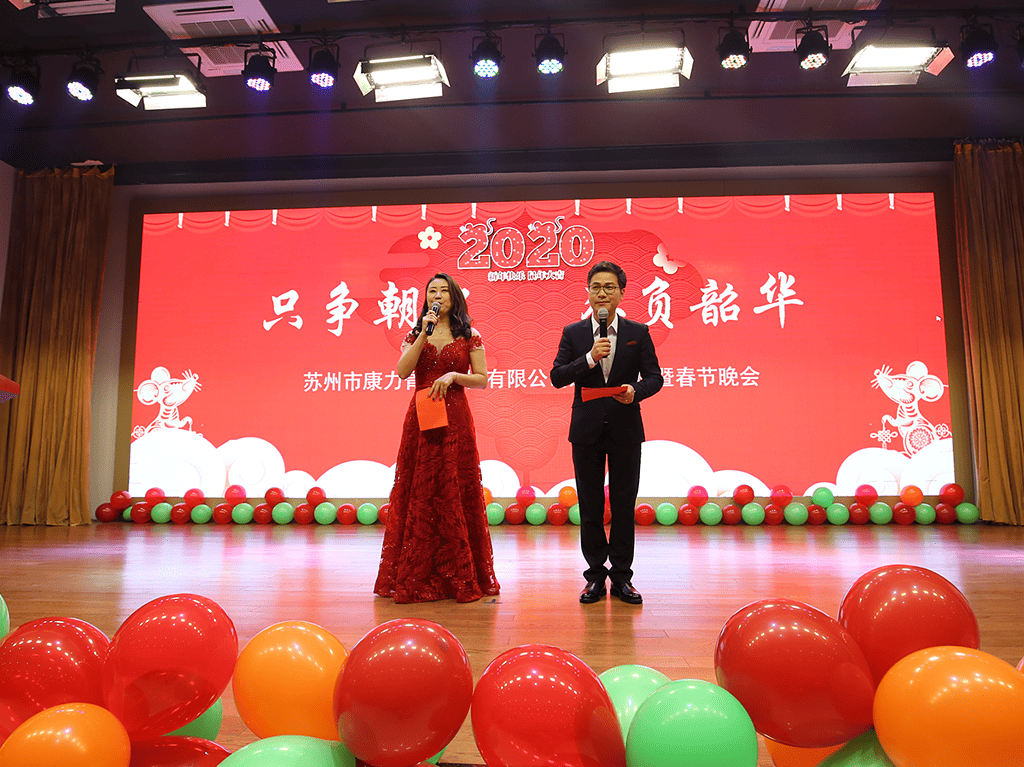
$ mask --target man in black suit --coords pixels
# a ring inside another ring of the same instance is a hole
[[[589,300],[594,316],[564,327],[549,379],[556,388],[576,384],[569,435],[572,447],[581,522],[581,549],[588,566],[584,573],[587,583],[579,598],[582,603],[598,602],[606,592],[606,578],[611,580],[611,593],[627,603],[640,604],[643,598],[631,584],[634,547],[634,511],[639,482],[641,449],[645,436],[639,402],[661,390],[663,378],[648,327],[615,314],[626,288],[626,274],[613,262],[603,261],[592,267],[588,275]],[[611,516],[610,536],[606,538],[604,526],[604,478],[607,459]],[[623,387],[620,393],[584,401],[583,388]],[[607,338],[602,333],[598,319],[605,309],[607,313]]]

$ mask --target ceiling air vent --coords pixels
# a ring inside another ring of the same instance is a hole
[[[50,18],[111,13],[115,12],[116,0],[55,0],[48,2],[37,0],[9,0],[17,9],[25,9],[35,5],[38,9],[38,18]]]
[[[806,21],[781,21],[777,22],[755,21],[749,26],[749,42],[753,52],[793,52],[796,47],[795,33],[797,29],[806,26]],[[879,0],[760,0],[757,13],[802,12],[817,14],[826,14],[831,11],[853,11],[874,10],[879,4]],[[838,50],[851,48],[852,44],[852,32],[857,24],[836,21],[820,22],[815,19],[814,24],[827,26],[829,34],[829,41],[833,48]]]
[[[190,2],[145,6],[144,10],[171,39],[178,40],[219,37],[241,37],[252,38],[259,33],[270,34],[280,31],[258,0],[234,0],[230,2],[211,0],[206,2]],[[201,71],[204,76],[240,76],[244,63],[246,46],[225,45],[199,48],[182,48],[185,52],[198,54],[202,61]],[[266,42],[276,53],[276,68],[278,72],[303,70],[303,66],[286,41]]]

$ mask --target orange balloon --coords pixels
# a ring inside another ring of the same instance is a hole
[[[566,486],[560,489],[558,497],[560,503],[568,508],[574,505],[578,502],[577,491],[571,486]]]
[[[488,505],[493,502],[493,496],[491,492],[488,488],[484,487],[483,490],[485,505]]]
[[[0,767],[49,767],[57,765],[61,767],[129,767],[131,753],[129,736],[121,722],[105,708],[90,703],[69,703],[47,708],[30,717],[14,730],[0,748]]]
[[[838,744],[833,746],[818,748],[800,748],[780,743],[764,736],[766,748],[771,756],[775,767],[817,767],[826,757],[842,748],[846,744]]]
[[[1009,664],[983,651],[961,647],[943,646],[920,650],[905,657],[892,666],[878,685],[873,706],[874,725],[879,742],[896,767],[992,767],[999,765],[1024,764],[1024,676]]]
[[[910,506],[915,507],[923,501],[923,492],[918,486],[912,485],[908,485],[901,490],[900,498],[902,502]]]
[[[238,713],[249,729],[259,738],[283,735],[298,735],[336,741],[340,740],[333,712],[334,687],[347,659],[347,653],[340,641],[324,628],[306,621],[287,621],[270,626],[253,637],[240,653],[233,674],[232,689]]]

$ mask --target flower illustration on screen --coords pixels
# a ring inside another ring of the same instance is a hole
[[[193,393],[200,390],[199,375],[187,369],[180,378],[171,378],[169,371],[162,366],[154,368],[149,379],[142,382],[136,390],[138,400],[144,405],[158,404],[160,408],[158,415],[146,428],[136,427],[133,431],[133,437],[137,438],[159,429],[185,429],[192,430],[193,420],[190,416],[180,416],[180,407]]]
[[[437,249],[442,236],[440,232],[436,230],[431,226],[427,226],[423,231],[418,234],[421,249]]]

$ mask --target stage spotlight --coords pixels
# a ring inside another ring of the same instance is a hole
[[[795,31],[798,42],[796,49],[800,68],[807,70],[821,68],[828,62],[830,54],[832,48],[828,41],[828,29],[826,25],[821,27],[806,27]]]
[[[540,74],[547,75],[554,75],[563,71],[564,65],[564,58],[566,53],[563,43],[554,35],[549,32],[541,38],[539,42],[536,42],[534,56],[537,62],[537,69]]]
[[[503,59],[500,49],[500,38],[489,34],[482,38],[476,45],[471,56],[473,63],[473,71],[480,79],[490,79],[496,76],[500,70],[500,64]]]
[[[104,72],[95,58],[85,57],[76,63],[73,67],[66,84],[69,95],[81,101],[89,101],[93,99],[98,90],[100,75]]]
[[[972,69],[981,67],[994,60],[997,46],[991,25],[972,23],[961,28],[961,52],[965,60],[965,66]]]
[[[869,44],[860,45],[843,74],[850,75],[847,86],[906,85],[916,84],[921,74],[925,72],[937,76],[954,57],[949,46],[928,36],[908,34],[908,29],[891,28],[883,31],[881,36]]]
[[[441,61],[433,54],[415,54],[391,58],[364,59],[359,62],[353,76],[363,96],[374,90],[376,102],[383,102],[418,98],[439,97],[443,94],[442,85],[449,85],[445,69]]]
[[[276,52],[261,43],[258,48],[247,50],[245,54],[245,64],[241,74],[248,87],[259,92],[269,91],[273,86],[276,69]]]
[[[735,27],[731,23],[729,27],[720,29],[719,32],[726,31],[725,35],[721,38],[718,48],[722,68],[729,69],[738,69],[747,65],[751,51],[749,43],[747,30]]]
[[[325,89],[333,88],[337,77],[339,66],[336,46],[330,47],[324,46],[310,49],[310,58],[308,68],[311,83]]]
[[[9,99],[13,102],[23,106],[33,105],[38,97],[40,86],[40,66],[33,62],[25,62],[14,66],[11,75],[6,91]]]
[[[607,81],[609,93],[657,89],[680,86],[679,76],[690,77],[694,60],[685,44],[653,43],[646,44],[641,41],[607,50],[598,63],[596,72],[598,85]]]

